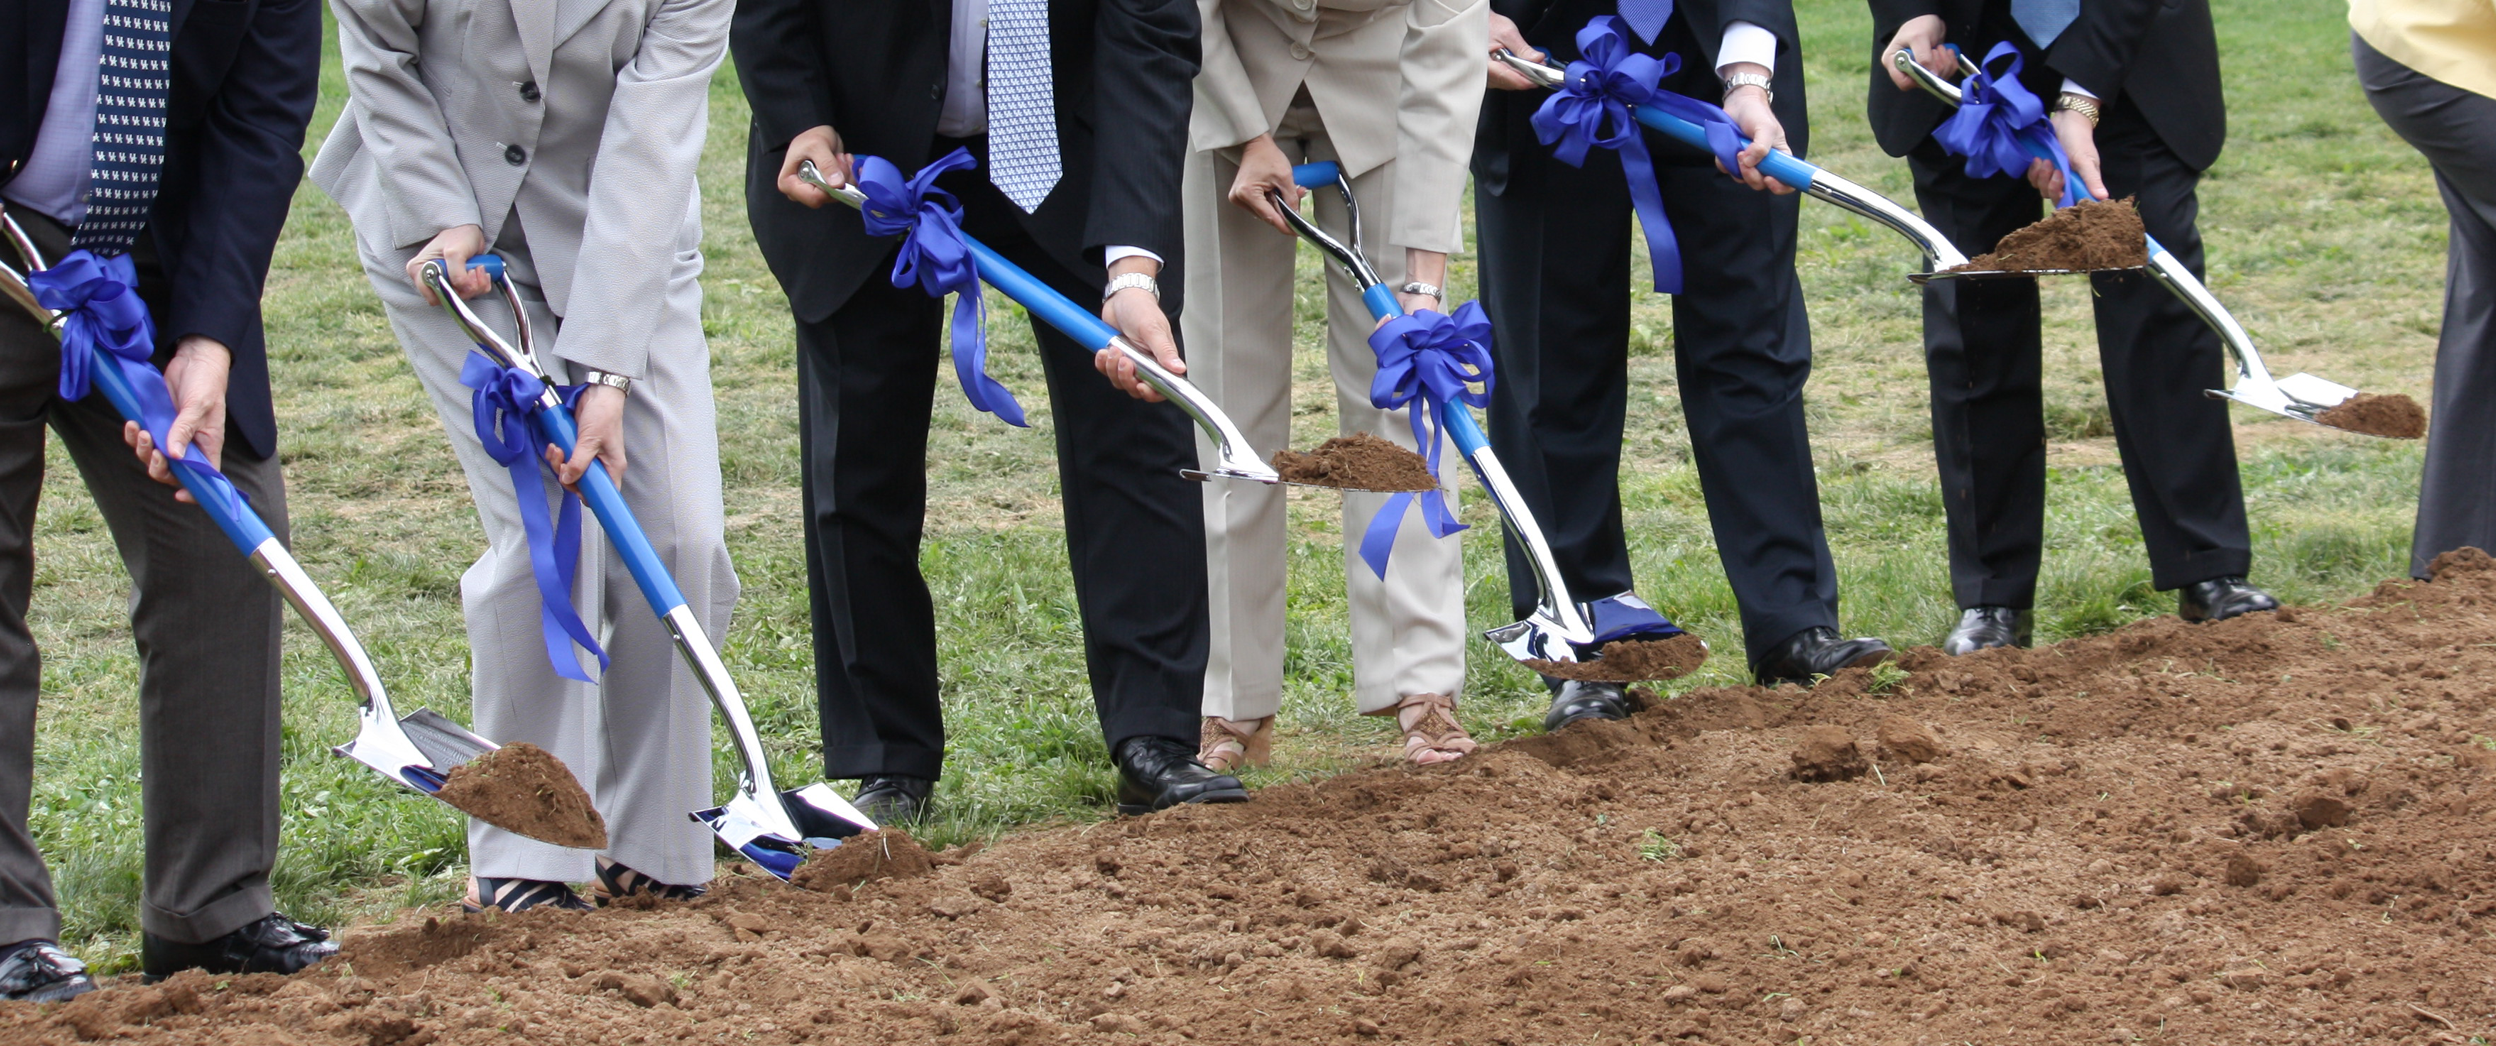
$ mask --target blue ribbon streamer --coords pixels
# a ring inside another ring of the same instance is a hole
[[[1616,16],[1602,16],[1592,20],[1575,35],[1581,59],[1568,64],[1565,83],[1532,115],[1531,122],[1541,143],[1554,146],[1557,159],[1581,168],[1592,146],[1618,151],[1635,207],[1647,239],[1658,293],[1680,294],[1684,278],[1676,240],[1663,208],[1661,193],[1641,129],[1628,109],[1635,105],[1652,106],[1702,127],[1711,150],[1727,171],[1739,171],[1740,129],[1720,106],[1659,88],[1661,78],[1679,71],[1683,59],[1677,52],[1658,58],[1636,53],[1625,35],[1626,24]]]
[[[550,526],[541,467],[543,441],[534,436],[526,419],[542,408],[539,398],[547,386],[525,370],[504,367],[473,349],[463,362],[460,381],[472,390],[473,428],[490,456],[509,471],[524,526],[532,569],[541,597],[541,632],[551,667],[561,677],[591,683],[570,646],[576,643],[595,657],[603,674],[610,660],[581,620],[570,598],[577,570],[581,528],[580,497],[566,490],[562,495],[557,519]],[[566,405],[579,394],[577,387],[562,392]]]
[[[1961,86],[1962,100],[1957,111],[1933,132],[1935,140],[1953,154],[1966,157],[1966,173],[1973,178],[2004,176],[2024,179],[2032,159],[2048,159],[2060,170],[2065,186],[2057,207],[2069,207],[2088,197],[2050,125],[2044,102],[2018,79],[2025,62],[2015,43],[2004,41],[1995,45]],[[1996,73],[1996,64],[2007,57],[2008,66]]]
[[[976,262],[961,226],[963,210],[956,196],[932,184],[941,174],[977,166],[967,149],[958,148],[904,180],[896,166],[878,156],[861,157],[854,182],[868,199],[861,216],[870,236],[905,235],[889,279],[894,288],[916,286],[932,297],[956,294],[951,331],[951,354],[959,383],[967,400],[976,408],[1017,426],[1027,426],[1024,413],[1010,391],[985,372],[984,303]]]
[[[1487,408],[1494,380],[1490,321],[1477,302],[1466,302],[1450,316],[1427,310],[1391,318],[1368,338],[1379,365],[1369,393],[1372,406],[1387,410],[1408,408],[1408,422],[1416,442],[1424,451],[1431,475],[1446,485],[1441,463],[1445,409]],[[1392,494],[1367,527],[1359,547],[1362,558],[1382,580],[1400,524],[1416,498],[1411,491]],[[1466,529],[1446,504],[1442,488],[1433,488],[1419,498],[1430,534],[1441,539]]]
[[[40,305],[65,315],[61,330],[62,361],[58,392],[64,400],[75,402],[89,395],[99,354],[120,371],[140,402],[140,423],[161,451],[174,449],[168,433],[178,413],[162,374],[151,363],[154,350],[152,319],[137,291],[134,263],[127,253],[104,258],[80,248],[50,268],[30,274],[26,281]],[[211,481],[193,484],[194,496],[218,499],[240,495],[194,443],[180,458],[165,454],[171,467]],[[229,503],[206,506],[223,516],[232,516],[239,506]]]

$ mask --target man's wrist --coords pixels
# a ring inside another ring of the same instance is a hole
[[[212,359],[230,368],[233,356],[231,349],[218,339],[204,335],[190,334],[179,338],[174,355],[203,361]]]

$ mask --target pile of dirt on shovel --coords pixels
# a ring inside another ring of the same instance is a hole
[[[867,879],[844,894],[811,892],[732,870],[702,899],[639,908],[490,917],[409,911],[390,924],[347,929],[340,958],[297,977],[183,975],[151,988],[125,980],[67,1005],[0,1007],[0,1042],[372,1046],[916,1043],[1010,1044],[1547,1043],[2466,1043],[2496,1026],[2496,561],[2476,552],[2446,558],[2434,582],[2388,581],[2368,597],[2193,626],[2169,617],[2034,650],[1903,654],[1897,672],[1846,671],[1816,688],[1693,690],[1620,722],[1583,724],[1422,770],[1391,764],[1260,792],[1252,802],[1020,833],[916,877]]]
[[[1284,450],[1275,453],[1271,462],[1285,482],[1319,486],[1372,491],[1420,492],[1438,487],[1423,457],[1390,441],[1363,431],[1348,437],[1333,437],[1306,453]]]
[[[603,819],[566,765],[550,753],[527,742],[514,742],[448,770],[437,798],[489,824],[537,840],[575,848],[600,849],[609,844]]]
[[[2422,439],[2426,431],[2426,412],[2414,399],[2402,394],[2383,395],[2360,393],[2319,414],[2316,419],[2321,424],[2359,433],[2401,439]]]
[[[1702,665],[1709,654],[1706,645],[1697,636],[1685,634],[1662,640],[1612,642],[1604,646],[1598,659],[1579,662],[1561,662],[1532,659],[1523,663],[1541,675],[1573,680],[1620,682],[1662,681],[1680,677]]]
[[[1996,271],[2094,270],[2139,267],[2147,264],[2145,228],[2131,199],[2085,201],[2002,237],[1995,249],[1945,272]]]

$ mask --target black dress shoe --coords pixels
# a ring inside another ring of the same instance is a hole
[[[1554,696],[1544,721],[1546,732],[1558,730],[1572,723],[1585,720],[1620,720],[1628,718],[1632,710],[1622,685],[1614,682],[1568,680],[1543,676],[1546,686],[1552,689]]]
[[[221,974],[264,973],[294,974],[333,955],[339,950],[325,929],[295,922],[281,914],[273,913],[216,939],[196,944],[170,941],[153,934],[142,934],[142,968],[146,982],[153,983],[188,968]]]
[[[1830,675],[1844,668],[1871,665],[1887,660],[1894,651],[1879,638],[1842,639],[1833,628],[1822,626],[1807,629],[1784,640],[1752,667],[1759,686],[1773,686],[1789,682],[1808,687],[1820,676]]]
[[[2188,622],[2219,621],[2252,612],[2278,609],[2280,605],[2275,598],[2248,583],[2245,578],[2237,576],[2223,576],[2184,586],[2178,593],[2179,617]]]
[[[1114,755],[1120,776],[1117,810],[1123,814],[1143,814],[1181,804],[1245,802],[1250,797],[1247,790],[1237,777],[1215,772],[1194,759],[1198,747],[1191,741],[1142,735],[1122,742]]]
[[[61,1002],[97,989],[83,962],[69,955],[52,940],[31,938],[0,950],[0,1000],[31,1002]]]
[[[1955,656],[1995,647],[2027,647],[2032,644],[2033,610],[1998,606],[1981,606],[1965,609],[1960,620],[1941,646],[1946,654]]]
[[[869,775],[862,780],[860,789],[851,804],[880,827],[917,822],[925,816],[934,781],[905,774]]]

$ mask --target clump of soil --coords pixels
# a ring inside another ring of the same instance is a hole
[[[602,849],[609,844],[604,821],[567,766],[550,753],[528,742],[515,742],[450,769],[436,797],[486,823],[532,839],[573,848]]]
[[[2473,546],[2465,546],[2438,554],[2429,563],[2430,577],[2437,581],[2447,580],[2448,575],[2455,576],[2496,570],[2496,558]]]
[[[2496,1030],[2496,749],[2496,570],[2461,569],[2461,556],[2432,583],[2391,580],[2363,599],[2194,626],[2169,617],[2031,650],[1906,651],[1883,676],[1848,668],[1813,689],[1706,688],[1656,702],[1634,716],[1489,746],[1447,767],[1378,767],[1260,790],[1252,802],[1021,832],[921,874],[811,893],[734,863],[701,899],[643,909],[401,918],[345,932],[346,954],[294,977],[181,975],[152,987],[121,980],[66,1006],[0,1006],[0,1043],[147,1046],[488,1046],[494,1044],[937,1042],[973,1044],[1568,1043],[2445,1043]],[[1798,781],[1792,757],[1815,731],[1869,766],[1849,779]],[[1921,764],[1914,725],[1935,744]]]
[[[2131,200],[2087,200],[2004,236],[1994,250],[1944,272],[2134,269],[2148,264],[2145,228]]]
[[[1687,633],[1662,640],[1637,640],[1612,642],[1603,646],[1597,659],[1578,662],[1561,662],[1529,658],[1522,663],[1538,673],[1556,678],[1586,681],[1633,682],[1669,680],[1687,674],[1707,660],[1708,648],[1698,637]]]
[[[2316,416],[2317,423],[2359,433],[2401,439],[2420,439],[2426,434],[2426,413],[2413,398],[2403,394],[2382,395],[2367,393],[2359,393]]]
[[[830,892],[836,887],[850,887],[877,879],[910,879],[926,875],[936,867],[936,858],[903,829],[889,827],[844,839],[838,846],[814,851],[792,875],[792,883],[807,890]]]
[[[1820,782],[1851,780],[1867,772],[1871,767],[1848,729],[1832,725],[1818,725],[1806,728],[1800,743],[1790,755],[1793,776],[1799,781]]]
[[[1284,450],[1276,452],[1271,462],[1285,482],[1363,491],[1420,492],[1438,487],[1422,455],[1363,431],[1349,437],[1333,437],[1306,453]]]

